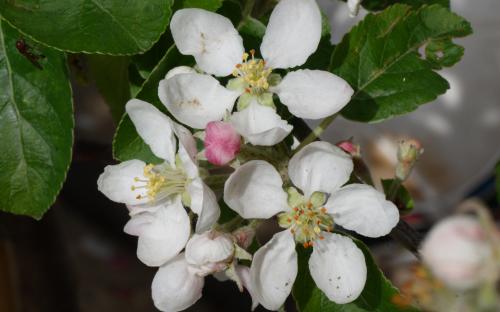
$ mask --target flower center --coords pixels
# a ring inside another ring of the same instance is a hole
[[[180,168],[175,169],[166,163],[158,165],[149,164],[144,167],[144,173],[145,180],[135,176],[134,180],[135,184],[131,186],[131,190],[134,191],[140,190],[144,192],[136,196],[137,199],[146,198],[151,202],[162,199],[174,194],[182,194],[185,190],[188,180],[184,171]]]
[[[334,223],[333,219],[327,212],[326,208],[321,205],[314,205],[312,200],[300,203],[291,209],[291,211],[282,213],[278,216],[279,224],[281,227],[290,229],[295,238],[296,242],[302,243],[305,248],[310,247],[316,239],[325,239],[322,235],[322,231],[332,232]]]
[[[250,50],[250,55],[247,53],[244,53],[242,59],[242,63],[236,65],[236,67],[233,72],[233,76],[237,78],[242,78],[247,85],[246,92],[249,93],[260,94],[266,91],[269,87],[269,83],[268,78],[272,71],[272,68],[267,68],[264,60],[255,58],[255,50]],[[249,60],[249,56],[251,57]]]

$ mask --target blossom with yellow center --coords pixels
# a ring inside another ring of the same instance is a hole
[[[279,224],[284,230],[278,233],[255,253],[250,271],[251,282],[254,286],[256,299],[267,309],[276,310],[280,308],[291,291],[297,272],[297,254],[295,249],[297,243],[313,249],[309,262],[310,273],[318,288],[322,290],[329,299],[339,304],[351,302],[359,296],[365,284],[367,271],[363,253],[349,237],[331,232],[335,224],[368,237],[379,237],[388,234],[399,221],[398,209],[393,203],[385,199],[385,195],[368,185],[358,184],[343,186],[349,179],[354,165],[349,155],[336,146],[326,142],[313,142],[295,154],[288,163],[288,175],[294,186],[284,190],[281,175],[271,164],[260,160],[249,161],[238,168],[227,180],[224,189],[224,199],[228,206],[244,218],[251,219],[266,219],[277,215]]]
[[[255,49],[245,54],[242,38],[229,19],[216,13],[196,8],[189,8],[176,11],[171,20],[170,27],[175,44],[181,54],[194,56],[198,70],[207,74],[183,72],[177,75],[169,75],[159,83],[159,96],[162,102],[177,120],[193,128],[204,128],[209,122],[221,120],[227,112],[231,112],[237,99],[237,110],[229,118],[240,135],[254,145],[270,146],[279,143],[291,132],[292,126],[277,113],[274,101],[277,97],[290,113],[300,118],[321,119],[339,112],[350,100],[354,91],[345,80],[327,71],[306,69],[291,70],[282,78],[273,70],[294,68],[305,64],[307,60],[317,49],[321,36],[321,13],[315,0],[280,0],[271,14],[259,51],[261,57],[256,57]],[[225,89],[213,76],[224,77],[232,74],[235,78],[229,80]],[[198,102],[197,106],[177,104]]]
[[[163,160],[160,164],[148,164],[138,159],[128,160],[116,165],[107,166],[97,181],[98,189],[113,201],[126,204],[130,211],[131,218],[123,230],[127,233],[139,237],[137,252],[139,259],[149,266],[160,266],[175,257],[184,247],[191,233],[191,221],[186,211],[185,206],[198,215],[196,232],[208,230],[218,219],[220,212],[215,195],[204,183],[200,177],[196,157],[196,144],[189,130],[174,122],[151,104],[134,99],[127,103],[126,110],[140,136],[151,149],[155,156]]]

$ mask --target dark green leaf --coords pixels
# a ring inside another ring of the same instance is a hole
[[[406,188],[402,184],[398,189],[394,201],[399,210],[400,214],[407,214],[412,211],[414,207],[414,203],[412,198],[410,194]],[[382,184],[384,189],[384,194],[389,194],[394,181],[393,179],[389,179],[385,180],[382,180]]]
[[[392,303],[393,298],[399,294],[398,290],[389,282],[378,268],[371,255],[368,247],[358,240],[353,239],[356,244],[362,251],[365,257],[367,268],[367,280],[363,291],[359,297],[351,303],[341,305],[330,301],[321,290],[317,288],[309,272],[308,260],[312,250],[297,247],[299,259],[299,269],[297,278],[292,291],[297,307],[300,312],[369,312],[402,312],[400,311],[414,312],[419,311],[411,307],[400,307]]]
[[[219,202],[220,210],[221,208],[221,213],[220,217],[218,221],[219,224],[223,224],[228,222],[234,219],[234,218],[239,215],[227,205],[224,200],[220,200]]]
[[[130,58],[126,56],[87,55],[87,59],[90,73],[98,89],[110,108],[114,120],[118,122],[123,114],[126,102],[130,99],[130,93],[128,73],[128,69]]]
[[[157,163],[161,161],[153,155],[150,149],[138,135],[129,117],[125,114],[121,120],[115,135],[113,146],[113,154],[116,159],[122,161],[133,159],[139,159],[151,163]],[[148,78],[144,83],[135,97],[152,104],[161,110],[165,112],[165,108],[158,98],[158,87],[159,81],[163,79],[168,71],[176,66],[185,65],[192,65],[194,62],[192,57],[182,55],[175,46],[171,46],[164,56],[153,70]]]
[[[151,72],[156,66],[165,54],[168,49],[173,43],[173,39],[170,33],[169,28],[160,38],[151,49],[146,52],[142,54],[136,55],[133,56],[131,62],[136,68],[139,74],[143,79],[147,79],[151,73]]]
[[[406,4],[416,8],[428,4],[426,5],[438,4],[446,8],[450,8],[450,0],[364,0],[361,5],[366,9],[372,11],[377,11],[382,10],[392,5],[397,3]]]
[[[0,21],[0,138],[0,209],[17,214],[28,215],[38,219],[45,213],[53,202],[63,183],[71,158],[73,120],[72,97],[67,71],[65,54],[48,48],[37,48],[36,55],[43,54],[43,57],[33,63],[16,49],[16,43],[22,36],[5,22]],[[26,40],[27,44],[33,47],[33,43]]]
[[[230,19],[234,26],[238,25],[241,22],[242,18],[243,9],[240,2],[237,0],[225,0],[222,5],[217,11],[217,13],[222,15],[225,16]]]
[[[172,0],[131,0],[127,1],[117,0],[74,0],[16,1],[0,0],[0,14],[11,24],[25,34],[36,40],[54,48],[70,52],[80,52],[110,54],[137,54],[148,50],[159,38],[166,28],[170,19]]]
[[[413,10],[409,5],[395,5],[378,14],[370,14],[347,34],[336,48],[332,56],[331,71],[348,81],[355,91],[351,101],[341,113],[346,117],[357,121],[372,122],[379,121],[413,111],[422,104],[432,101],[439,95],[444,93],[449,87],[447,81],[432,70],[431,62],[421,58],[418,49],[437,39],[448,39],[465,36],[472,32],[470,24],[461,17],[438,5],[424,6],[417,10]]]
[[[225,0],[184,0],[183,3],[183,7],[186,8],[200,8],[211,11],[215,11],[221,7],[224,1]]]

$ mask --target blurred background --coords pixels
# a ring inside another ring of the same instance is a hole
[[[156,311],[151,302],[150,285],[156,269],[144,267],[135,256],[136,238],[126,235],[122,230],[128,216],[125,207],[113,203],[97,191],[96,182],[105,165],[112,164],[111,144],[115,126],[107,105],[91,83],[74,81],[73,86],[75,100],[76,126],[73,162],[63,189],[55,205],[41,221],[0,213],[0,311],[142,311]],[[469,1],[465,0],[452,0],[452,8],[471,22],[475,34],[459,41],[466,49],[462,61],[452,68],[441,72],[451,84],[450,90],[436,101],[423,106],[413,113],[377,124],[361,124],[338,118],[323,136],[324,140],[334,142],[353,137],[355,142],[361,144],[363,156],[374,168],[374,174],[380,177],[392,177],[397,139],[410,137],[418,139],[426,149],[407,185],[416,201],[416,210],[406,220],[424,233],[436,220],[452,213],[457,205],[465,198],[477,196],[487,202],[498,221],[499,214],[494,192],[493,167],[500,158],[500,21],[500,2],[496,0]],[[203,298],[187,311],[249,311],[250,299],[248,294],[240,294],[233,282],[221,283],[207,277]],[[378,262],[390,277],[397,281],[397,271],[393,269],[400,264],[413,261],[413,256],[387,240],[370,242]],[[345,32],[364,16],[363,10],[357,18],[349,18],[346,4],[337,1],[321,0],[320,5],[331,21],[333,35],[332,42],[337,43]],[[85,60],[75,57],[76,64],[85,68]],[[291,301],[287,311],[294,311]]]

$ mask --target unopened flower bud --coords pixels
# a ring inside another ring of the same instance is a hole
[[[240,150],[241,140],[239,135],[230,123],[221,121],[216,121],[208,123],[205,132],[205,138],[204,142],[205,150],[205,156],[210,163],[221,166],[225,165],[235,158]]]
[[[199,276],[203,276],[224,270],[232,260],[235,250],[233,241],[230,235],[214,231],[208,231],[202,234],[194,234],[186,245],[185,256],[190,269]]]
[[[247,249],[251,244],[252,243],[255,236],[255,228],[252,226],[245,226],[236,230],[232,233],[235,239],[237,244],[244,249]]]
[[[416,140],[410,139],[412,140],[404,140],[399,143],[398,147],[397,156],[398,162],[396,168],[396,176],[399,180],[404,181],[407,179],[420,155],[423,153],[423,149],[420,143]]]
[[[353,143],[351,139],[347,140],[345,140],[337,143],[336,146],[340,147],[340,148],[353,157],[360,157],[361,153],[360,150],[360,146],[357,144]]]
[[[462,215],[450,217],[441,222],[430,231],[422,246],[421,254],[424,262],[431,270],[435,276],[451,288],[458,290],[466,290],[478,287],[487,279],[489,274],[495,272],[488,272],[492,268],[488,264],[492,262],[493,251],[486,234],[478,220],[472,216]]]

